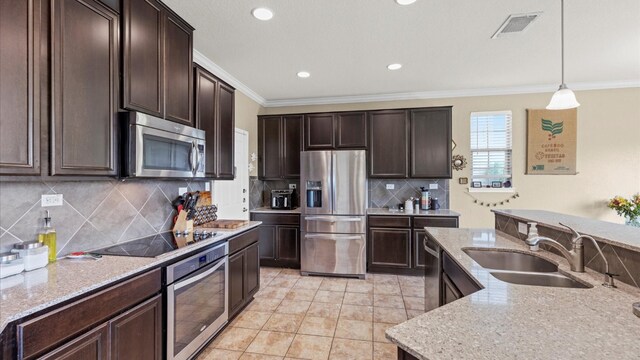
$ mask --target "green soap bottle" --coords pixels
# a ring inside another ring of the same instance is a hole
[[[56,247],[57,237],[55,229],[53,228],[49,211],[47,209],[46,213],[46,217],[44,219],[44,226],[43,230],[39,233],[38,237],[38,241],[42,243],[48,247],[48,257],[49,263],[55,262],[56,260],[57,251]]]

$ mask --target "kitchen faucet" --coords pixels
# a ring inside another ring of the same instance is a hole
[[[614,283],[614,277],[619,275],[610,273],[608,262],[598,244],[592,236],[581,234],[571,227],[561,223],[559,224],[570,230],[572,234],[571,248],[567,249],[562,244],[555,240],[550,238],[538,235],[537,230],[537,223],[533,222],[529,222],[529,228],[526,242],[530,247],[530,251],[538,251],[540,243],[546,244],[558,250],[567,260],[570,266],[571,271],[578,272],[585,272],[584,265],[584,250],[583,239],[590,239],[605,263],[605,281],[602,286],[613,288],[616,287]]]

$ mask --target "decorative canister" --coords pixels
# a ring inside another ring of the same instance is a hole
[[[8,252],[4,253],[0,253],[0,278],[4,278],[13,275],[21,273],[24,269],[24,264],[23,259],[19,258],[19,254]]]
[[[29,271],[44,267],[48,264],[48,247],[37,241],[30,242],[26,242],[14,244],[14,248],[10,251],[13,253],[17,253],[24,262],[24,270]]]

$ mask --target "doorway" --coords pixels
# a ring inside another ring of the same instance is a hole
[[[218,207],[218,219],[249,220],[249,183],[248,160],[249,135],[247,131],[236,128],[235,133],[234,155],[235,177],[233,181],[228,180],[224,181],[212,181],[212,196],[213,204]]]

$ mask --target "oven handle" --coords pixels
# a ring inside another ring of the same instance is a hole
[[[174,290],[178,290],[184,287],[192,284],[203,279],[204,278],[210,275],[217,270],[226,263],[226,257],[220,259],[218,263],[208,270],[193,277],[185,279],[186,280],[174,284]]]

